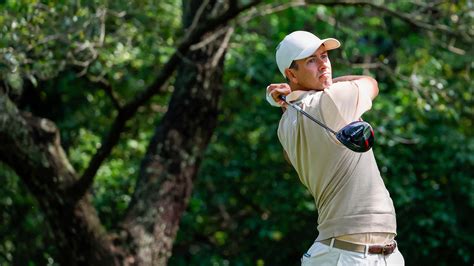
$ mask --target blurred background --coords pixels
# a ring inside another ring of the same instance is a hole
[[[218,123],[203,157],[187,208],[182,217],[168,265],[299,265],[300,258],[317,236],[317,212],[312,198],[300,182],[296,173],[284,160],[276,132],[281,110],[265,103],[265,88],[269,83],[284,82],[274,60],[274,49],[285,35],[295,30],[311,31],[322,38],[333,37],[341,41],[341,48],[330,52],[334,77],[351,74],[371,75],[378,80],[380,92],[371,109],[363,118],[374,126],[376,137],[374,149],[379,169],[396,207],[399,246],[407,265],[473,265],[474,227],[472,221],[474,194],[473,83],[471,79],[473,65],[474,5],[472,1],[378,1],[358,3],[354,1],[264,1],[245,11],[229,22],[233,29],[225,55],[222,78],[223,89],[219,101]],[[170,57],[185,34],[182,21],[184,4],[180,1],[59,1],[0,1],[0,78],[4,89],[19,108],[53,121],[60,130],[61,143],[72,166],[80,173],[86,168],[112,122],[114,104],[103,84],[112,87],[120,99],[129,99],[147,88]],[[155,128],[167,111],[177,75],[172,74],[165,90],[140,108],[128,124],[118,143],[98,170],[92,189],[93,204],[106,230],[113,233],[130,202],[144,156]],[[56,265],[57,251],[52,230],[35,198],[8,164],[0,163],[0,265]]]

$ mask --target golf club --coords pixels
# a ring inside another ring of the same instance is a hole
[[[336,132],[306,112],[299,106],[290,102],[286,101],[286,96],[280,94],[279,98],[281,99],[290,106],[305,116],[330,132],[335,135],[338,140],[346,147],[351,150],[359,153],[368,151],[372,148],[374,141],[374,133],[372,128],[370,124],[364,121],[356,121],[352,122],[345,126],[337,132]]]

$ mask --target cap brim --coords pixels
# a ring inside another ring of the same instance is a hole
[[[296,60],[303,59],[308,57],[312,55],[323,43],[327,51],[328,50],[332,50],[337,48],[340,47],[340,42],[336,39],[332,38],[329,38],[321,40],[321,43],[315,43],[315,44],[308,47],[304,50],[297,56],[293,59]]]
[[[337,39],[331,38],[326,38],[328,39],[323,39],[322,41],[327,51],[328,50],[332,50],[340,47],[340,43]]]

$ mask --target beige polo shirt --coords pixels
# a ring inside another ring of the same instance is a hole
[[[380,175],[372,149],[364,153],[356,153],[346,148],[338,142],[334,135],[290,107],[282,115],[278,129],[278,137],[301,181],[313,195],[318,212],[318,233],[317,241],[344,235],[375,232],[396,233],[396,221],[393,203]],[[286,99],[301,106],[303,110],[310,114],[336,131],[351,122],[359,119],[363,113],[370,109],[372,104],[369,94],[363,90],[359,89],[354,82],[338,82],[323,91],[295,91],[288,95]]]

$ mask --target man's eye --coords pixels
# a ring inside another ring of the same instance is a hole
[[[323,54],[322,56],[321,54],[321,58],[325,59],[329,56],[327,54]]]

